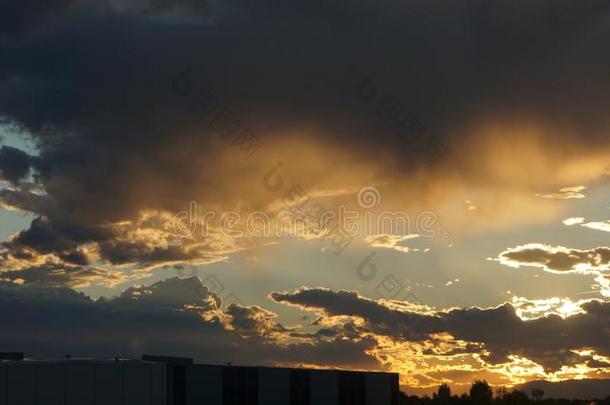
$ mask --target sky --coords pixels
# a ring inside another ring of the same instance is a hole
[[[42,356],[138,357],[150,352],[192,357],[201,362],[396,371],[406,392],[427,393],[446,381],[459,393],[477,378],[495,385],[513,386],[534,380],[610,379],[610,146],[608,110],[610,103],[610,4],[600,0],[462,0],[262,1],[146,0],[28,0],[0,6],[0,296],[1,348]]]

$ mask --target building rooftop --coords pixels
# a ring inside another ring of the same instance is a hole
[[[158,364],[189,365],[223,367],[257,368],[272,369],[294,369],[313,370],[322,372],[327,371],[359,372],[368,373],[391,374],[398,374],[398,373],[378,371],[356,370],[350,370],[334,368],[279,367],[273,366],[242,365],[229,362],[225,363],[195,363],[193,358],[167,356],[147,355],[143,355],[141,359],[124,358],[120,357],[112,358],[74,357],[67,355],[63,357],[29,357],[23,353],[0,353],[0,364],[100,364],[114,364],[118,363],[127,364]]]

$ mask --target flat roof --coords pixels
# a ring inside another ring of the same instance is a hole
[[[399,375],[395,372],[356,370],[333,368],[317,368],[295,367],[262,366],[250,365],[243,365],[224,363],[195,363],[191,364],[177,363],[169,361],[147,361],[138,359],[124,358],[109,359],[89,358],[72,357],[68,358],[30,358],[26,357],[22,360],[0,360],[0,365],[83,365],[81,364],[96,365],[125,364],[135,364],[149,365],[158,364],[205,367],[221,367],[267,369],[298,370],[302,370],[322,372],[350,372],[359,373],[392,374]]]
[[[149,362],[135,359],[105,359],[83,358],[25,358],[22,360],[4,360],[0,359],[0,365],[8,365],[6,364],[14,365],[21,364],[25,365],[44,364],[115,364],[119,363],[124,364],[164,364],[162,363]]]

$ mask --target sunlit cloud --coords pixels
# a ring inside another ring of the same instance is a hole
[[[588,187],[581,185],[576,186],[564,187],[560,189],[557,193],[541,194],[535,194],[538,196],[543,198],[552,199],[582,199],[586,197],[584,193],[581,193]]]
[[[581,226],[596,230],[607,232],[610,232],[610,221],[605,221],[601,222],[589,222],[581,224]]]
[[[563,224],[569,226],[580,224],[582,224],[585,220],[585,218],[583,217],[571,217],[562,221]]]
[[[401,235],[381,234],[378,235],[373,235],[365,237],[365,241],[372,247],[391,249],[401,252],[406,253],[413,251],[420,251],[416,248],[411,248],[398,243],[409,240],[419,238],[420,235],[416,234]]]
[[[556,297],[545,299],[532,300],[524,297],[513,297],[511,302],[515,309],[516,314],[523,320],[530,320],[537,319],[551,315],[556,315],[565,319],[574,315],[585,313],[581,305],[592,300],[582,300],[575,302],[568,298],[562,298]]]
[[[270,297],[277,302],[316,312],[320,319],[334,320],[328,327],[341,327],[356,336],[368,336],[376,341],[375,347],[367,351],[390,369],[401,373],[404,385],[430,387],[442,381],[466,384],[482,374],[495,383],[510,386],[538,379],[558,381],[595,375],[609,366],[601,360],[610,354],[606,339],[607,304],[596,300],[573,301],[560,298],[537,300],[515,297],[512,303],[492,308],[462,308],[428,313],[430,317],[438,317],[439,322],[418,320],[416,313],[387,303],[382,300],[375,301],[351,292],[330,290],[321,288],[302,288],[293,292],[272,293]],[[419,334],[405,333],[406,328],[420,330]],[[588,355],[576,353],[582,350],[593,350]],[[505,330],[512,331],[509,339],[506,335]],[[593,358],[592,352],[601,357]],[[566,347],[574,351],[566,353]],[[552,336],[552,344],[547,341]]]
[[[446,286],[448,287],[454,285],[459,282],[462,281],[458,278],[451,280],[446,282],[445,285]]]
[[[577,225],[591,229],[606,232],[610,232],[610,221],[593,221],[587,222],[584,217],[572,217],[566,219],[562,221],[564,225],[570,226]]]
[[[601,271],[607,271],[610,267],[610,248],[604,247],[599,247],[587,250],[573,249],[560,246],[554,246],[537,243],[530,243],[505,250],[499,254],[497,258],[491,259],[499,261],[502,265],[518,268],[522,266],[538,267],[550,272],[560,273],[573,272],[587,273]]]

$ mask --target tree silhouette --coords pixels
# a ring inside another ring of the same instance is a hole
[[[531,390],[531,394],[532,398],[536,401],[541,401],[544,395],[544,391],[540,389],[532,388]]]
[[[439,386],[437,393],[433,394],[433,398],[444,404],[444,403],[448,403],[451,398],[451,390],[449,386],[445,383],[443,383],[443,384]]]
[[[486,380],[476,380],[472,385],[470,389],[470,395],[471,403],[475,405],[487,405],[491,404],[493,395],[492,389],[489,385]]]
[[[531,399],[524,392],[516,390],[509,391],[503,387],[497,387],[494,396],[493,391],[489,384],[484,380],[480,381],[475,381],[470,388],[469,394],[465,393],[459,396],[455,395],[452,396],[450,387],[445,383],[439,386],[437,392],[433,393],[432,398],[428,396],[419,397],[414,395],[408,395],[401,391],[399,398],[399,405],[532,405],[536,404],[545,405],[610,405],[610,395],[604,399],[581,399],[549,398],[543,399],[544,394],[542,390],[531,390]]]
[[[508,391],[504,386],[496,388],[496,392],[495,394],[496,398],[500,398],[507,394],[508,392]]]
[[[529,397],[523,392],[517,390],[513,390],[513,391],[505,393],[502,397],[498,399],[498,403],[499,402],[505,405],[525,405],[530,403]]]

